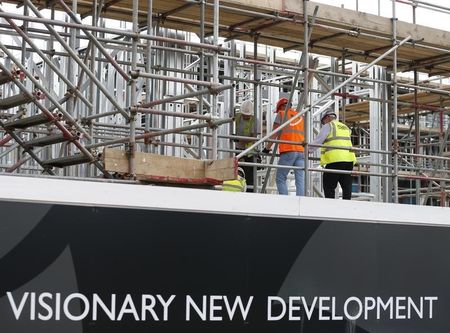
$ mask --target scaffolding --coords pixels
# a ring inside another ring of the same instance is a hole
[[[122,0],[66,1],[10,0],[0,7],[1,50],[0,71],[1,98],[0,103],[0,167],[3,172],[93,178],[101,177],[126,179],[136,182],[141,153],[212,161],[244,156],[250,149],[261,151],[263,143],[272,137],[273,111],[278,98],[287,97],[306,120],[305,148],[306,153],[320,125],[320,113],[328,107],[334,107],[340,118],[352,128],[354,149],[359,161],[352,172],[354,197],[359,200],[450,206],[450,160],[449,123],[450,85],[444,84],[450,72],[450,45],[448,33],[415,24],[416,9],[422,7],[450,14],[450,8],[409,0],[391,1],[392,18],[388,18],[312,2],[291,0],[264,2],[253,0]],[[236,135],[232,124],[235,114],[243,100],[252,100],[259,134],[251,148],[243,152],[235,148]],[[277,167],[277,154],[266,155],[260,152],[263,161],[245,162],[239,160],[240,165],[253,166],[255,171],[254,192],[273,192],[273,172]],[[327,171],[319,166],[317,152],[305,155],[305,187],[307,196],[321,196],[321,174]],[[103,149],[120,148],[128,163],[119,173],[106,167]],[[397,2],[410,5],[414,22],[408,23],[397,20]]]

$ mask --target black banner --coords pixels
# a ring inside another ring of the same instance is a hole
[[[290,219],[165,211],[16,203],[2,202],[0,206],[3,218],[0,223],[0,332],[196,332],[337,332],[384,332],[450,332],[450,269],[446,258],[450,250],[450,232],[448,228],[402,225]]]

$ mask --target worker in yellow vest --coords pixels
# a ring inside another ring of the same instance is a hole
[[[238,167],[238,172],[237,179],[224,181],[222,185],[222,190],[224,191],[239,192],[245,192],[246,190],[246,184],[245,173],[242,168]]]
[[[235,118],[235,127],[237,135],[243,137],[257,137],[257,130],[259,127],[259,123],[254,115],[254,106],[252,102],[247,100],[241,104],[240,108],[240,112],[236,113]],[[245,190],[248,192],[253,192],[254,174],[255,166],[242,166],[246,176],[245,177],[247,185],[251,185]],[[253,140],[244,138],[240,138],[236,140],[236,149],[240,150],[244,150],[251,146],[254,142]],[[253,163],[258,162],[258,158],[253,151],[251,151],[240,159],[240,161]]]
[[[278,165],[285,166],[292,166],[304,168],[304,148],[302,144],[304,141],[304,117],[301,116],[282,129],[279,140],[288,141],[291,143],[283,143],[279,144],[278,148],[280,155]],[[273,125],[273,129],[277,128],[282,124],[297,115],[297,111],[288,105],[289,102],[287,98],[281,98],[277,103],[275,111],[277,115]],[[276,177],[276,183],[279,194],[284,195],[288,195],[287,179],[290,169],[288,168],[277,168]],[[304,196],[304,169],[294,169],[296,192],[296,196]],[[273,142],[268,142],[263,151],[266,154],[270,152]],[[271,139],[276,139],[278,134],[274,134]],[[286,111],[288,115],[284,115]]]
[[[337,148],[342,147],[352,148],[351,135],[351,131],[348,126],[338,120],[335,111],[330,109],[322,114],[321,120],[322,126],[321,130],[316,138],[312,143],[315,144],[322,144],[328,147],[321,147],[321,154],[320,163],[325,169],[329,169],[349,171],[353,170],[353,167],[356,162],[356,157],[354,152],[350,150]],[[352,179],[351,174],[347,174],[328,172],[323,172],[323,185],[324,193],[326,198],[335,198],[335,191],[338,181],[342,189],[342,198],[350,201],[352,192]]]

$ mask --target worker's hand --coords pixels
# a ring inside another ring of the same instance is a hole
[[[269,154],[271,151],[272,150],[265,147],[262,151],[262,153],[267,154]]]

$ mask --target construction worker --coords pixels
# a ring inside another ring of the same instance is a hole
[[[280,157],[277,165],[288,166],[294,166],[304,168],[304,148],[301,144],[304,140],[304,118],[302,115],[301,117],[293,121],[286,127],[282,129],[279,139],[292,142],[293,143],[279,143],[279,149]],[[290,108],[287,111],[287,118],[284,113],[289,102],[287,98],[281,98],[277,103],[275,112],[277,113],[276,119],[274,120],[273,129],[277,128],[284,122],[297,115],[297,110]],[[287,179],[290,169],[286,168],[278,168],[276,174],[276,183],[279,194],[284,195],[288,195]],[[295,169],[294,172],[295,177],[296,193],[297,196],[304,196],[304,169]],[[269,153],[273,143],[269,141],[263,151],[265,153]],[[279,134],[274,134],[271,139],[276,139]]]
[[[322,115],[321,119],[322,127],[316,139],[311,143],[316,144],[323,144],[327,146],[345,147],[352,148],[351,135],[351,130],[343,123],[337,120],[336,113],[331,109],[327,109]],[[356,157],[353,151],[342,149],[326,147],[321,147],[321,153],[320,164],[327,169],[331,169],[349,171],[353,170],[353,167],[356,162]],[[351,174],[343,174],[339,173],[325,172],[323,175],[323,185],[324,193],[326,198],[335,198],[335,191],[338,181],[341,187],[343,199],[350,200],[352,192],[352,179]]]
[[[245,174],[244,170],[240,167],[239,166],[238,171],[237,179],[224,181],[222,184],[222,191],[241,192],[245,192],[246,190],[246,183]]]
[[[257,133],[256,129],[259,128],[258,123],[254,116],[254,110],[253,103],[248,100],[243,102],[240,108],[240,112],[235,114],[235,124],[236,132],[237,136],[250,137],[256,137]],[[254,176],[254,166],[242,166],[246,176],[246,182],[249,187],[247,187],[247,192],[253,192]],[[249,139],[236,139],[236,149],[240,150],[244,150],[252,145],[253,141]],[[254,152],[250,152],[242,157],[240,161],[248,162],[252,163],[257,161],[258,156],[255,156]]]

